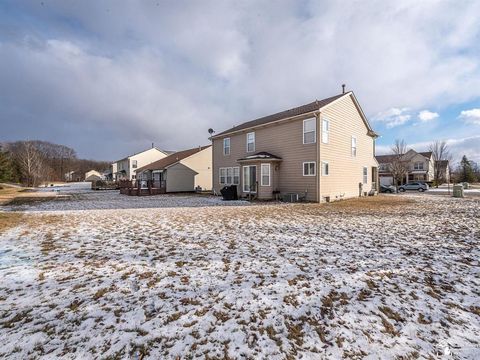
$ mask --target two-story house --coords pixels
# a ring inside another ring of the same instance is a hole
[[[119,160],[115,162],[111,165],[113,172],[113,176],[115,181],[122,180],[135,180],[136,176],[135,171],[139,168],[156,161],[164,158],[170,154],[165,151],[153,147],[149,149],[132,155]]]
[[[400,183],[421,182],[431,182],[434,180],[435,172],[435,163],[431,152],[417,152],[411,148],[405,154],[401,155],[398,161],[403,162],[406,170],[406,174]],[[376,158],[379,165],[379,176],[380,184],[385,185],[394,185],[394,177],[391,171],[392,162],[397,160],[395,155],[378,155]]]
[[[260,199],[272,199],[278,194],[295,194],[309,201],[323,202],[364,195],[376,189],[377,181],[377,163],[374,156],[374,149],[376,136],[352,91],[341,94],[247,122],[212,136],[213,148],[213,188],[217,192],[226,185],[237,185],[239,196],[245,197],[252,194]]]

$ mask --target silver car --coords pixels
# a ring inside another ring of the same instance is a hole
[[[429,187],[426,183],[414,182],[413,183],[409,183],[404,185],[402,185],[397,189],[401,192],[404,192],[408,190],[415,190],[421,192],[423,192],[429,189]]]

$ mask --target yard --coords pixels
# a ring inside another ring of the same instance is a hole
[[[322,358],[435,358],[449,354],[454,358],[478,358],[480,354],[480,200],[427,196],[385,196],[320,205],[310,204],[246,206],[245,201],[226,205],[216,198],[187,196],[127,197],[110,192],[84,193],[67,200],[6,207],[0,218],[0,356],[19,359],[40,357],[168,359],[213,358],[315,359]]]

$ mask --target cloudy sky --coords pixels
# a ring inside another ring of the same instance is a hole
[[[431,140],[446,139],[457,158],[462,153],[480,162],[480,1],[474,1],[262,1],[72,1],[32,1],[2,0],[0,6],[0,140],[43,139],[74,147],[81,157],[113,160],[154,145],[170,151],[208,143],[208,127],[220,131],[245,121],[339,93],[343,82],[355,93],[375,130],[383,136],[378,141],[378,150],[385,152],[396,137],[424,151]]]

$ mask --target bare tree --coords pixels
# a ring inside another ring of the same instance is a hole
[[[19,143],[17,148],[15,152],[15,157],[18,163],[21,172],[27,186],[36,186],[41,180],[44,171],[42,157],[40,153],[37,149],[34,143],[30,141],[24,141]]]
[[[432,156],[434,163],[434,179],[437,189],[439,184],[439,183],[447,180],[446,178],[448,170],[449,165],[452,159],[452,157],[449,151],[446,141],[435,140],[435,141],[431,143],[429,147],[429,151],[432,152]],[[443,161],[447,161],[444,167]]]
[[[392,174],[395,184],[403,184],[403,180],[406,175],[407,177],[408,171],[408,162],[404,160],[404,156],[407,147],[405,141],[403,140],[396,139],[394,144],[391,148],[392,154],[393,154],[392,161],[390,165],[390,170]]]

